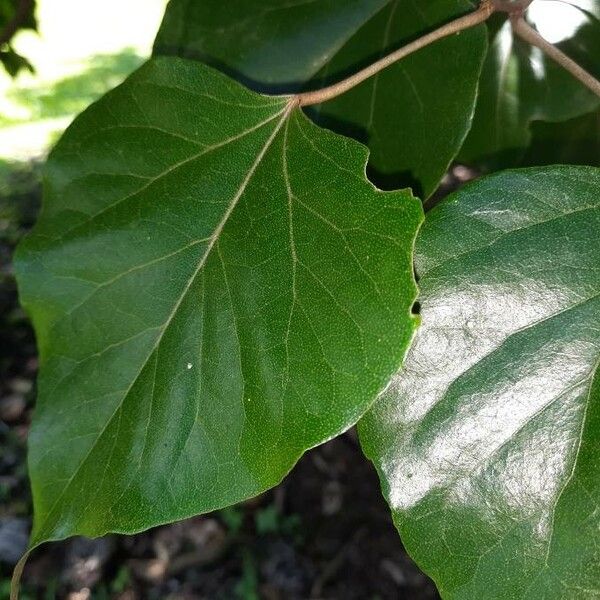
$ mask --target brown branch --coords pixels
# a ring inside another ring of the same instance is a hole
[[[495,11],[508,13],[511,14],[522,14],[532,2],[534,0],[491,0]]]
[[[397,50],[344,80],[319,90],[299,94],[295,99],[296,103],[300,106],[307,106],[321,103],[334,98],[346,92],[401,59],[431,44],[436,41],[485,22],[494,11],[494,6],[490,0],[483,0],[478,9],[466,15],[452,21]]]
[[[19,0],[14,16],[6,25],[0,33],[0,48],[5,44],[9,43],[15,34],[26,20],[34,5],[34,0]]]
[[[571,59],[555,46],[546,41],[537,31],[527,24],[522,16],[533,0],[482,0],[477,10],[454,20],[402,47],[347,78],[324,88],[299,94],[290,100],[295,106],[308,106],[328,101],[348,91],[403,58],[441,39],[483,23],[495,12],[503,12],[508,13],[515,34],[532,45],[539,48],[596,94],[600,97],[600,82]]]
[[[28,549],[25,553],[19,560],[14,568],[11,582],[10,595],[10,600],[18,600],[19,596],[19,592],[20,582],[26,562],[32,549]]]
[[[532,27],[528,24],[522,16],[511,18],[512,28],[515,34],[532,45],[540,49],[552,59],[570,73],[584,85],[594,93],[600,97],[600,82],[593,76],[571,59],[555,46],[546,40]]]

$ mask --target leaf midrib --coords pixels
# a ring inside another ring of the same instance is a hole
[[[275,126],[273,131],[258,154],[225,212],[209,239],[206,250],[194,271],[184,287],[173,309],[162,326],[155,342],[142,362],[138,372],[127,389],[95,439],[54,502],[47,512],[46,517],[30,540],[30,550],[44,541],[48,541],[50,537],[44,540],[43,535],[44,528],[67,491],[94,450],[98,442],[116,415],[121,409],[124,401],[140,376],[152,355],[159,346],[165,333],[194,282],[201,271],[219,239],[220,235],[257,169],[282,127],[289,117],[295,107],[294,102],[289,102],[284,110],[262,124],[265,125],[274,120],[281,114],[281,117]],[[197,157],[193,157],[183,162],[188,162]]]
[[[53,242],[58,242],[74,231],[89,224],[99,216],[112,210],[124,202],[136,196],[164,177],[178,168],[228,144],[232,143],[254,132],[267,125],[283,114],[282,120],[286,120],[289,104],[283,110],[273,115],[254,126],[223,141],[205,148],[200,152],[171,166],[152,178],[140,188],[118,200],[94,214],[84,221],[72,227],[55,238],[53,238]],[[58,326],[76,310],[80,308],[101,288],[125,275],[120,272],[107,281],[100,282],[96,288],[77,305],[51,326],[50,332],[54,331]],[[167,258],[163,256],[152,260],[147,263],[134,267],[134,269],[144,268],[153,262]],[[63,377],[56,387],[77,368],[78,364],[84,361],[79,361],[77,365]],[[205,241],[210,241],[210,237],[193,242],[198,243]],[[180,248],[175,253],[182,251],[186,248]]]

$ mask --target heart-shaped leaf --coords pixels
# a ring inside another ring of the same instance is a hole
[[[259,493],[279,482],[304,451],[353,425],[400,363],[416,327],[411,308],[416,292],[412,272],[412,246],[422,215],[420,204],[408,191],[381,193],[364,178],[367,150],[359,144],[314,126],[301,112],[292,98],[260,96],[205,65],[173,58],[152,60],[78,118],[55,148],[46,167],[44,208],[36,228],[19,249],[16,266],[22,300],[34,320],[41,357],[38,404],[29,441],[29,465],[36,513],[31,544],[75,534],[95,536],[111,531],[132,532],[227,505]]]
[[[376,59],[457,16],[473,10],[473,3],[466,0],[430,0],[422,4],[407,0],[326,0],[290,3],[286,0],[231,0],[225,3],[215,0],[171,0],[155,44],[155,53],[180,55],[205,60],[261,91],[291,91],[304,87],[315,88],[339,80]],[[434,191],[451,161],[458,151],[470,127],[475,103],[478,78],[486,50],[486,29],[482,26],[438,42],[405,59],[347,93],[309,113],[320,123],[367,143],[371,151],[371,178],[388,188],[408,183],[426,197]]]
[[[423,321],[402,370],[360,424],[360,439],[366,453],[376,464],[397,525],[407,549],[427,573],[434,578],[443,597],[480,600],[485,598],[556,599],[592,598],[600,594],[600,479],[598,475],[600,448],[600,170],[587,167],[552,167],[494,174],[454,194],[428,214],[416,250]]]
[[[495,169],[518,164],[531,140],[530,125],[532,121],[558,122],[568,120],[596,109],[600,102],[598,98],[571,75],[536,48],[514,36],[509,22],[505,20],[498,26],[494,27],[489,50],[481,76],[479,97],[472,127],[459,156],[461,161],[482,166],[487,169]],[[553,43],[596,76],[600,78],[600,0],[573,0],[567,2],[535,0],[528,10],[527,18],[547,40]],[[558,143],[569,144],[568,135]]]

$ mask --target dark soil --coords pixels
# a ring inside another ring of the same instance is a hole
[[[21,598],[118,599],[243,599],[290,600],[311,598],[349,600],[394,599],[421,600],[438,598],[435,588],[405,553],[380,492],[379,483],[372,465],[363,457],[354,432],[349,433],[307,453],[281,485],[262,496],[228,509],[133,536],[111,536],[97,540],[76,539],[46,545],[32,554],[25,572]],[[19,307],[10,262],[14,246],[33,222],[40,201],[36,166],[14,170],[0,196],[0,599],[7,597],[12,566],[25,547],[32,509],[25,463],[25,444],[35,396],[34,383],[37,365],[34,337],[27,318]]]

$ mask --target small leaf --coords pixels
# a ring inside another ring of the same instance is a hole
[[[34,73],[34,67],[25,57],[16,52],[12,46],[15,36],[20,32],[27,29],[37,30],[37,23],[35,14],[36,0],[0,0],[0,63],[11,77],[16,77],[22,69]]]
[[[20,71],[25,70],[29,71],[30,73],[34,73],[34,68],[28,60],[14,51],[10,46],[7,50],[0,50],[0,64],[2,64],[7,73],[12,77],[16,77]]]
[[[473,9],[473,3],[466,0],[429,0],[425,3],[408,0],[326,0],[290,3],[285,0],[231,0],[225,3],[215,0],[207,0],[191,3],[186,0],[171,0],[155,44],[155,53],[180,55],[207,61],[260,91],[290,92],[303,88],[318,88],[341,79],[446,22]],[[482,26],[440,41],[403,60],[343,95],[309,113],[318,123],[367,143],[371,150],[370,175],[376,183],[389,188],[408,185],[428,197],[437,187],[448,166],[460,148],[470,127],[476,98],[478,78],[486,51],[486,29]]]
[[[22,300],[34,320],[41,357],[39,399],[29,441],[29,461],[35,508],[32,544],[76,534],[98,536],[110,531],[131,532],[225,506],[255,495],[278,483],[304,451],[355,424],[401,361],[416,327],[410,310],[416,292],[412,274],[412,244],[422,217],[421,204],[406,191],[382,194],[365,179],[366,148],[313,125],[288,97],[265,97],[249,91],[216,71],[198,63],[166,58],[152,60],[77,119],[53,151],[46,168],[44,209],[36,228],[19,249],[16,265]]]
[[[340,132],[359,137],[371,148],[370,175],[374,181],[389,189],[408,184],[426,199],[433,193],[459,150],[470,128],[477,91],[478,79],[485,53],[485,29],[481,27],[446,38],[396,63],[349,92],[321,105],[315,115],[315,121]],[[444,0],[430,0],[418,6],[410,1],[391,2],[359,30],[334,56],[315,79],[320,85],[340,79],[341,74],[352,72],[369,57],[371,62],[470,9],[469,3]]]
[[[286,0],[231,0],[227,3],[210,0],[191,2],[184,0],[170,0],[154,45],[155,54],[180,56],[211,62],[227,71],[233,76],[264,92],[296,92],[322,68],[327,64],[331,56],[367,22],[388,5],[390,0],[327,0],[290,2]]]
[[[592,111],[600,105],[599,99],[565,70],[537,49],[513,36],[510,23],[505,20],[500,26],[493,29],[490,46],[481,76],[479,97],[471,130],[459,155],[459,160],[492,170],[518,164],[531,140],[530,125],[532,121],[565,121]],[[568,2],[538,1],[528,9],[528,19],[547,40],[555,44],[594,75],[600,78],[600,0],[574,0]]]
[[[366,453],[375,463],[404,544],[422,568],[436,581],[443,597],[465,599],[500,598],[590,598],[599,595],[600,501],[600,375],[600,170],[586,167],[551,167],[494,174],[455,193],[429,214],[416,248],[422,323],[402,370],[360,424],[360,439]]]

